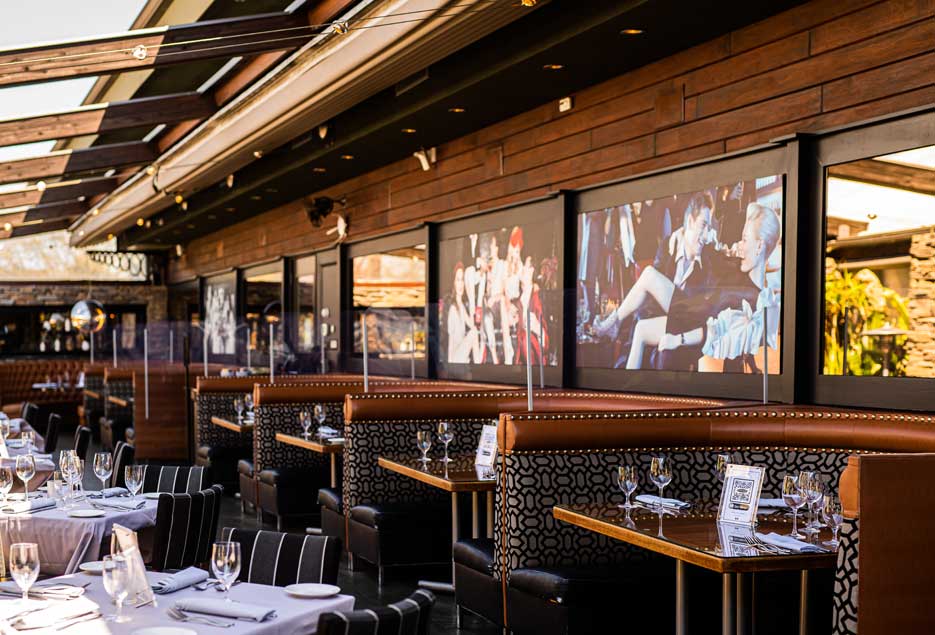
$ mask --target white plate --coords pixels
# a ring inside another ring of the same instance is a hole
[[[312,583],[302,583],[298,584],[293,584],[285,587],[285,592],[290,595],[296,597],[313,599],[320,598],[327,598],[338,594],[341,590],[339,587],[332,585]]]
[[[79,567],[80,570],[88,574],[95,575],[101,575],[103,566],[103,561],[93,561],[80,564]]]
[[[106,515],[103,510],[91,509],[76,509],[68,512],[68,516],[78,518],[93,518],[102,517]]]
[[[191,629],[172,626],[158,626],[154,627],[146,627],[132,631],[130,635],[198,635],[196,631]]]
[[[161,492],[148,492],[142,494],[143,498],[151,500],[158,500],[160,496]]]

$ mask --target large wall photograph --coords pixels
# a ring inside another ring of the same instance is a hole
[[[208,338],[208,349],[210,355],[233,355],[236,351],[236,273],[229,273],[206,279],[204,289],[205,319],[205,327]]]
[[[578,367],[734,373],[763,373],[763,341],[765,328],[768,345],[768,372],[780,373],[779,326],[781,321],[782,281],[783,176],[776,175],[716,185],[695,191],[621,204],[578,214],[576,345]]]
[[[530,359],[533,365],[554,366],[558,364],[561,341],[562,292],[561,287],[561,226],[558,216],[537,223],[509,224],[501,227],[440,241],[439,246],[439,286],[440,358],[443,364],[502,366],[526,365],[526,333],[530,333]]]

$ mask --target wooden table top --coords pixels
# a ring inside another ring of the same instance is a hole
[[[313,438],[307,439],[297,436],[290,435],[282,433],[276,433],[275,439],[282,443],[298,447],[322,454],[335,454],[342,453],[344,449],[344,443],[320,443]]]
[[[220,427],[239,433],[249,432],[253,430],[253,423],[243,423],[243,424],[232,421],[216,416],[212,416],[211,423]]]
[[[94,399],[101,399],[101,395],[97,392],[86,388],[84,390],[84,394]]]
[[[644,509],[633,509],[630,514],[614,504],[590,504],[558,505],[553,508],[553,515],[557,519],[610,537],[720,573],[736,573],[833,568],[836,564],[837,554],[831,551],[818,553],[776,555],[763,553],[747,546],[742,535],[750,532],[726,526],[733,536],[718,531],[716,503],[676,515],[664,514],[661,518],[658,513]],[[785,535],[791,533],[791,520],[777,514],[758,518],[757,532],[763,534],[774,532]],[[824,529],[817,540],[821,542],[830,539],[831,533]],[[804,514],[800,514],[799,527],[805,526]],[[722,536],[729,545],[726,550],[722,545]]]
[[[400,458],[378,457],[378,464],[382,467],[449,492],[486,492],[495,490],[495,479],[480,479],[474,465],[475,455],[452,457],[452,462],[446,464],[437,457],[425,465],[416,456]]]
[[[109,402],[113,403],[121,407],[128,407],[132,399],[124,399],[112,395],[107,398]]]

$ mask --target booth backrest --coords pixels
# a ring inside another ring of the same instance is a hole
[[[40,391],[31,389],[34,383],[55,382],[60,378],[64,381],[66,374],[71,384],[75,384],[85,362],[81,360],[70,360],[52,359],[50,360],[17,360],[0,363],[0,405],[6,406],[28,401],[35,403],[52,402],[80,402],[80,391],[73,387],[57,390]]]
[[[129,403],[133,396],[133,370],[125,368],[120,369],[106,368],[104,372],[104,416],[110,419],[115,420],[123,418],[132,422],[133,412],[133,404]],[[122,406],[110,401],[109,397],[114,397],[128,401],[128,406]]]
[[[147,417],[146,400],[147,387],[144,369],[133,370],[133,401],[131,405],[135,435],[135,456],[137,460],[177,462],[188,459],[189,433],[187,423],[186,379],[184,367],[179,364],[153,363],[148,366],[148,386],[149,410]]]

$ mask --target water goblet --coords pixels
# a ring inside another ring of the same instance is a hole
[[[32,454],[21,455],[16,457],[16,474],[24,483],[24,500],[29,500],[29,495],[28,482],[32,479],[36,472],[35,458]]]
[[[325,408],[323,404],[318,403],[314,405],[313,412],[314,417],[318,424],[317,437],[318,435],[320,441],[323,436],[321,429],[325,422],[327,418],[327,413]]]
[[[28,591],[38,578],[40,567],[38,552],[38,545],[34,543],[13,543],[10,548],[10,573],[17,585],[23,592],[23,600],[28,600]]]
[[[103,490],[107,488],[107,480],[112,476],[113,468],[112,455],[107,452],[100,452],[95,454],[93,466],[94,472],[97,477],[101,482]]]
[[[629,512],[634,506],[630,501],[631,494],[637,489],[639,477],[637,467],[630,465],[622,465],[618,467],[618,486],[625,495],[626,499],[624,505],[617,506],[626,510],[629,518]]]
[[[801,539],[805,537],[803,534],[799,533],[797,526],[797,519],[798,511],[805,503],[805,497],[799,487],[798,477],[790,475],[785,475],[782,484],[782,494],[783,502],[793,510],[793,527],[790,536],[797,539]]]
[[[236,397],[233,403],[234,409],[237,416],[237,422],[241,423],[243,419],[244,405],[244,401],[242,397]]]
[[[116,623],[125,623],[132,619],[122,614],[123,603],[128,596],[129,588],[129,573],[127,561],[122,555],[105,555],[102,561],[102,580],[105,590],[112,599],[116,605],[116,613],[104,619]]]
[[[30,430],[25,430],[21,432],[21,436],[26,453],[30,453],[33,451],[34,441],[34,432]]]
[[[130,465],[125,467],[125,482],[127,487],[130,491],[133,501],[136,502],[136,496],[142,486],[143,474],[143,466],[139,465]]]
[[[716,461],[715,471],[717,479],[720,483],[724,482],[728,465],[732,462],[732,458],[730,454],[717,454]]]
[[[303,430],[303,438],[308,441],[309,438],[309,430],[311,426],[312,420],[311,415],[308,410],[302,410],[299,414],[299,418],[300,424]]]
[[[818,533],[819,530],[815,527],[814,512],[814,505],[821,497],[820,482],[815,472],[811,471],[800,471],[798,477],[798,486],[803,497],[808,515],[808,520],[802,532],[808,536]]]
[[[252,393],[246,393],[244,397],[244,404],[245,408],[248,412],[253,411],[254,407],[254,402],[253,398]]]
[[[664,489],[672,480],[672,472],[671,461],[667,458],[662,456],[652,457],[650,469],[650,476],[651,480],[657,487],[659,491],[660,505],[662,504]]]
[[[241,551],[239,542],[220,541],[213,544],[211,562],[211,569],[215,577],[219,580],[225,591],[225,599],[230,603],[229,590],[241,571]]]
[[[445,447],[443,462],[447,464],[453,460],[449,457],[448,450],[448,446],[453,439],[454,435],[450,428],[449,423],[445,422],[439,422],[437,426],[437,434],[439,441],[443,443]]]
[[[8,495],[12,488],[14,483],[14,478],[13,471],[8,467],[0,467],[0,493],[2,493],[2,504],[6,506]]]
[[[832,539],[822,544],[836,550],[839,546],[838,533],[843,520],[842,504],[838,497],[828,494],[823,497],[822,512],[822,516],[829,527],[832,529],[833,535]]]
[[[417,431],[417,447],[422,451],[422,458],[420,460],[424,465],[431,461],[428,457],[428,452],[432,445],[432,436],[430,432],[426,431]]]
[[[10,434],[10,421],[7,419],[0,419],[0,437],[5,444]]]

